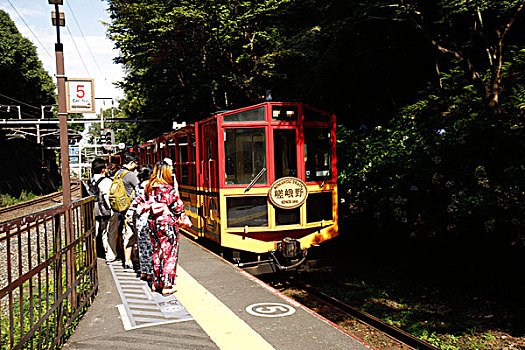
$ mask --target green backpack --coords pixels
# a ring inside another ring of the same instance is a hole
[[[111,208],[117,212],[122,212],[128,209],[131,203],[131,200],[134,194],[134,190],[131,195],[132,196],[128,196],[122,179],[129,171],[126,170],[116,174],[112,182],[109,193],[109,201]]]

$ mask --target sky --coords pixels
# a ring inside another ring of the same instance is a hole
[[[70,78],[93,78],[95,87],[95,98],[119,99],[124,97],[124,92],[113,84],[123,79],[124,71],[121,65],[113,63],[113,58],[118,56],[118,50],[114,49],[113,42],[106,37],[107,25],[102,24],[110,21],[108,13],[106,12],[107,4],[106,0],[63,0],[63,5],[59,6],[59,11],[65,14],[66,27],[60,27],[60,37],[64,47],[64,53],[65,75]],[[54,47],[57,40],[56,29],[51,22],[51,13],[54,9],[54,5],[50,5],[48,0],[0,0],[0,9],[8,13],[22,35],[33,43],[37,49],[38,55],[44,66],[56,83],[56,63]],[[110,108],[113,100],[96,100],[96,113],[100,113],[100,108]],[[86,113],[85,117],[96,117]],[[114,107],[118,103],[114,101]]]

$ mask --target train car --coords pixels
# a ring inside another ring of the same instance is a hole
[[[309,248],[320,244],[338,235],[338,196],[336,158],[335,116],[301,103],[277,102],[267,102],[234,110],[219,112],[206,119],[165,134],[133,148],[139,155],[142,164],[152,164],[169,156],[173,161],[180,194],[192,223],[192,227],[180,229],[194,238],[204,238],[217,243],[235,262],[247,269],[251,266],[258,271],[291,269],[305,261]]]

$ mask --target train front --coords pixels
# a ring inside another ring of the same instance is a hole
[[[217,197],[210,196],[210,202],[207,208],[212,213],[207,218],[207,230],[223,247],[230,248],[234,259],[244,268],[252,267],[260,272],[268,268],[284,270],[294,268],[306,260],[308,249],[338,235],[338,207],[335,129],[335,116],[299,103],[286,103],[268,102],[263,104],[221,114],[215,119],[217,131],[217,165],[211,148],[207,158],[210,175],[217,168]],[[206,139],[206,127],[202,124],[203,135]]]

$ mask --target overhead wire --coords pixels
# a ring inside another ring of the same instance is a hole
[[[73,10],[69,4],[69,2],[66,2],[66,4],[71,12],[71,13],[76,24],[84,40],[94,62],[102,76],[106,76],[100,67],[97,61],[94,56],[89,44],[88,43],[76,17]]]
[[[31,29],[24,19],[20,14],[13,4],[12,4],[10,0],[7,0],[8,2],[16,13],[20,18],[25,25],[34,37],[50,58],[54,58],[53,57],[42,43]]]
[[[82,55],[79,50],[75,40],[68,26],[65,26],[72,40],[76,50],[87,74],[89,76],[91,76],[87,67],[82,57]]]
[[[0,96],[11,100],[26,106],[33,108],[37,110],[40,110],[40,108],[16,99],[8,96],[1,93],[0,92]]]

